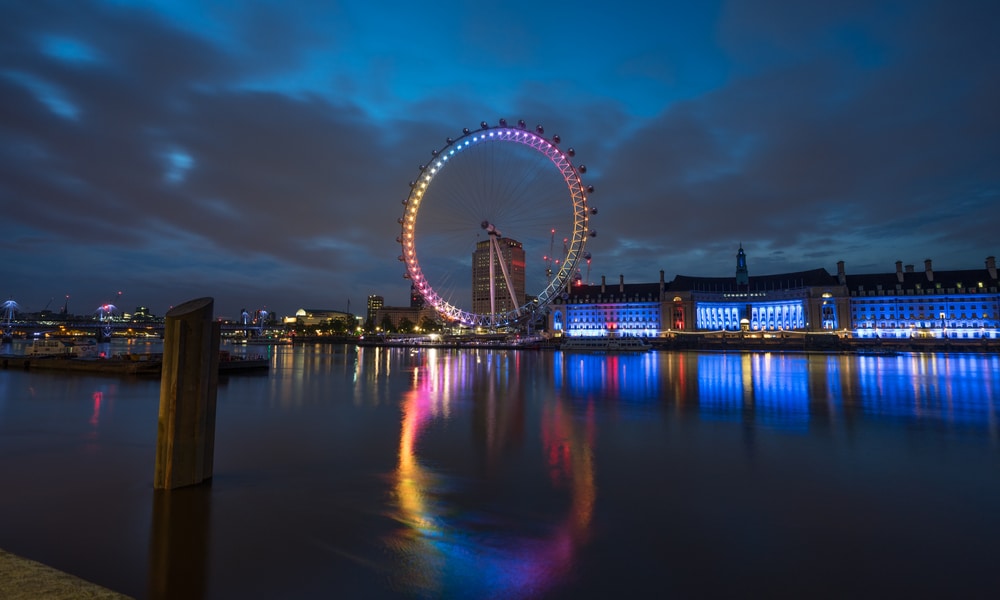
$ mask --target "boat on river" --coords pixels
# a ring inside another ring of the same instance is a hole
[[[25,350],[25,355],[31,357],[94,358],[98,356],[98,346],[96,340],[90,339],[81,341],[58,338],[44,338],[33,340],[32,344]]]
[[[560,350],[574,352],[616,353],[631,352],[645,352],[653,348],[648,342],[638,337],[606,337],[571,337],[564,340],[561,345]]]

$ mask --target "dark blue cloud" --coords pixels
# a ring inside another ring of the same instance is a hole
[[[358,308],[372,292],[402,304],[409,295],[395,239],[407,185],[434,147],[481,120],[526,118],[574,145],[596,188],[592,275],[653,281],[659,274],[730,274],[736,245],[742,241],[757,274],[829,267],[842,258],[854,272],[891,270],[896,259],[912,264],[930,256],[939,268],[971,268],[995,253],[1000,147],[1000,58],[993,28],[1000,9],[991,2],[843,2],[826,5],[751,2],[692,3],[506,3],[500,8],[461,3],[420,6],[399,2],[331,7],[329,3],[42,2],[8,5],[0,28],[0,248],[6,260],[0,293],[36,310],[50,298],[71,294],[80,313],[124,289],[122,304],[146,304],[158,312],[191,297],[214,295],[221,314],[264,305],[286,315],[301,307]]]

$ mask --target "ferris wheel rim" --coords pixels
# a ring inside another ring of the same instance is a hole
[[[492,126],[483,121],[479,130],[464,129],[460,137],[447,139],[444,146],[432,152],[433,159],[429,165],[419,165],[420,177],[410,183],[410,191],[404,202],[404,213],[397,221],[401,226],[401,234],[397,239],[403,249],[399,259],[406,264],[406,277],[412,281],[417,292],[446,320],[469,326],[507,326],[518,323],[545,309],[568,285],[584,253],[586,238],[590,234],[587,195],[592,189],[584,186],[580,173],[586,169],[576,167],[571,160],[574,151],[565,152],[559,146],[559,135],[550,140],[543,137],[541,125],[534,131],[525,128],[522,120],[516,127],[508,126],[502,118],[499,125]],[[566,240],[564,257],[558,269],[545,286],[536,296],[511,310],[494,313],[478,313],[460,308],[441,297],[424,275],[417,255],[415,227],[420,205],[435,176],[447,166],[452,158],[458,156],[467,148],[484,143],[519,143],[536,151],[547,158],[559,171],[566,186],[572,208],[572,233]]]

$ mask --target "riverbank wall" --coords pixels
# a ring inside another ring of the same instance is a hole
[[[82,598],[92,600],[130,600],[131,597],[116,592],[45,565],[10,553],[0,549],[0,598],[7,600],[77,600]]]

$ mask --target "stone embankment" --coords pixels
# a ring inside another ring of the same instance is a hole
[[[8,600],[130,600],[129,596],[124,595],[34,561],[20,557],[0,549],[0,598]]]

